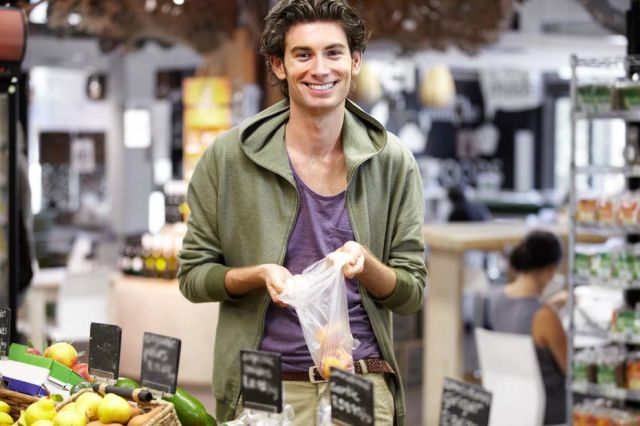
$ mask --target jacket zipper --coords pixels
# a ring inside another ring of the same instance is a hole
[[[296,201],[296,206],[295,210],[296,214],[293,215],[289,227],[285,244],[285,249],[283,249],[281,256],[279,260],[279,265],[283,265],[286,254],[286,245],[290,238],[293,231],[294,226],[299,208],[300,201],[296,186],[285,176],[270,169],[268,169],[272,172],[283,177],[294,189]],[[258,325],[261,330],[255,343],[254,344],[254,349],[258,349],[260,343],[264,335],[264,328],[266,321],[266,316],[269,304],[270,304],[271,300],[268,294],[261,306],[262,313],[260,322]]]

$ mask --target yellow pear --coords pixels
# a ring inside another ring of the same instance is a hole
[[[50,420],[39,420],[30,425],[31,426],[53,426],[53,422]]]
[[[131,416],[132,412],[131,407],[125,399],[115,394],[107,393],[103,398],[98,407],[98,417],[101,423],[118,423],[125,424]]]
[[[14,422],[12,418],[9,414],[4,412],[0,412],[0,425],[12,425]]]
[[[53,426],[86,426],[87,421],[86,416],[82,413],[66,410],[68,411],[62,411],[57,414],[53,420]]]
[[[98,394],[93,392],[84,392],[79,395],[75,402],[75,411],[85,415],[89,420],[94,420],[98,418],[98,408],[103,398]]]
[[[59,412],[68,411],[77,411],[76,404],[75,402],[71,402],[61,407],[63,408],[60,408]]]
[[[48,398],[43,398],[28,406],[25,412],[25,418],[27,426],[34,426],[34,422],[35,423],[40,420],[47,420],[51,421],[55,417],[56,413],[55,404],[53,400]],[[36,425],[39,426],[45,426],[43,425]]]
[[[11,408],[9,404],[3,401],[0,401],[0,412],[5,413],[10,413]]]

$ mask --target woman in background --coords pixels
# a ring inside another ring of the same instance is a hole
[[[567,368],[567,339],[559,317],[553,309],[541,300],[542,292],[554,276],[562,258],[562,247],[557,237],[551,233],[544,231],[532,231],[510,254],[510,265],[516,273],[515,280],[505,287],[489,294],[487,317],[489,328],[501,332],[531,335],[535,345],[546,394],[545,424],[563,423],[566,419],[565,384],[565,376]]]

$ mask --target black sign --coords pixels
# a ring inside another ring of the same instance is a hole
[[[241,350],[241,389],[243,397],[243,405],[248,408],[275,413],[282,413],[282,407],[281,354],[263,351]]]
[[[181,340],[176,338],[145,332],[143,340],[141,371],[141,383],[143,387],[169,394],[174,394],[176,389],[177,383],[181,344]]]
[[[90,330],[89,357],[89,374],[108,379],[117,379],[119,376],[119,367],[121,348],[121,329],[119,326],[99,323],[91,323]]]
[[[10,342],[11,318],[11,309],[7,308],[2,308],[0,311],[0,356],[6,356],[8,353]]]
[[[479,386],[454,380],[445,377],[443,386],[442,401],[439,425],[442,426],[457,425],[464,426],[487,426],[489,422],[492,394],[486,390]]]
[[[330,385],[331,413],[334,423],[352,426],[363,426],[374,425],[374,408],[373,383],[366,379],[336,368],[331,368]]]

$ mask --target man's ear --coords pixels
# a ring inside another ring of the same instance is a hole
[[[286,78],[286,74],[284,66],[283,59],[274,55],[273,55],[269,58],[269,62],[272,70],[275,75],[279,80],[283,80]]]
[[[361,68],[362,60],[362,52],[359,50],[357,50],[353,52],[352,57],[352,75],[356,77],[359,73]]]

